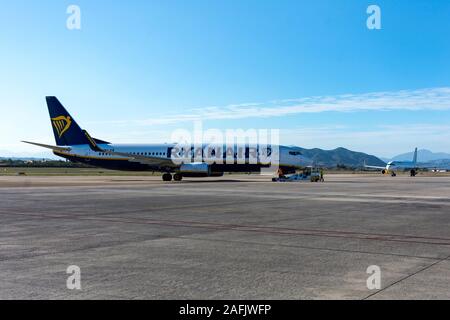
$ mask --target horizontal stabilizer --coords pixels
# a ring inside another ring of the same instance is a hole
[[[22,142],[33,145],[49,149],[56,151],[63,152],[67,152],[71,150],[71,148],[67,147],[54,146],[50,145],[43,144],[31,142],[26,141],[22,141]]]
[[[98,144],[111,144],[111,143],[106,141],[94,138],[91,138]]]

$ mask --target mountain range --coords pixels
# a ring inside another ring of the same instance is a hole
[[[435,153],[429,150],[423,149],[419,150],[418,151],[418,162],[427,162],[446,159],[450,159],[450,155],[449,153],[437,152]],[[413,151],[410,152],[398,155],[388,160],[397,161],[412,161],[414,153]]]
[[[41,152],[14,152],[6,150],[0,150],[0,159],[24,160],[26,161],[29,160],[36,160],[49,159],[59,159],[58,157],[54,155],[51,151],[47,151],[45,150]]]
[[[325,150],[317,148],[311,149],[298,148],[304,156],[309,158],[313,160],[314,165],[326,167],[335,167],[339,165],[343,165],[349,167],[362,167],[365,163],[376,166],[385,166],[386,164],[381,160],[375,156],[360,152],[352,151],[341,147],[333,150]]]

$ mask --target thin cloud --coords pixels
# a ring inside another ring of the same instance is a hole
[[[187,122],[207,120],[221,120],[255,118],[263,118],[280,117],[297,114],[305,113],[338,112],[379,111],[410,110],[450,110],[450,87],[441,87],[416,90],[389,91],[360,94],[348,94],[333,96],[319,96],[296,99],[290,99],[271,101],[263,103],[254,103],[234,104],[220,107],[216,106],[210,107],[192,109],[190,113],[169,115],[136,121],[133,123],[143,125],[165,125],[183,122]]]

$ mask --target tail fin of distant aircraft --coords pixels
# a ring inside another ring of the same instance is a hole
[[[416,146],[414,154],[413,161],[414,166],[418,165],[417,164],[417,156],[418,150]]]
[[[59,101],[56,97],[46,97],[47,104],[50,116],[52,126],[57,146],[66,146],[88,144],[89,142],[86,137],[82,130],[68,112]]]

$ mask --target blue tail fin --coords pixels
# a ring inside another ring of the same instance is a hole
[[[47,104],[49,112],[56,143],[59,146],[68,146],[75,145],[90,144],[86,136],[78,125],[59,101],[56,97],[46,97]]]

